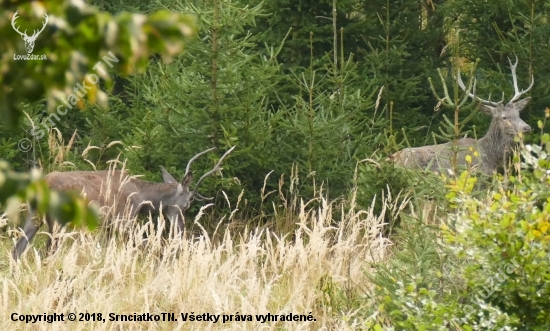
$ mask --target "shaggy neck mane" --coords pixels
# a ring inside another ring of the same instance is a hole
[[[491,172],[496,170],[497,168],[503,161],[506,156],[510,146],[513,142],[513,138],[508,135],[498,128],[497,119],[493,119],[486,135],[478,141],[481,156],[483,160],[485,170],[489,170]]]

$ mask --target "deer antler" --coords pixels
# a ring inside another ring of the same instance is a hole
[[[43,27],[39,30],[34,30],[33,35],[29,37],[26,33],[26,29],[23,33],[19,31],[19,26],[15,26],[15,21],[19,18],[18,13],[18,11],[16,11],[12,18],[12,21],[11,21],[13,29],[19,34],[24,37],[30,38],[31,39],[41,33],[45,28],[49,20],[49,18],[47,14],[46,13],[44,14],[45,22],[43,22]]]
[[[188,164],[187,164],[184,176],[185,176],[189,173],[192,162],[202,155],[203,155],[215,149],[215,147],[213,147],[197,154],[189,160]]]
[[[458,71],[457,81],[462,90],[468,94],[472,99],[475,99],[479,101],[484,104],[492,106],[497,106],[503,103],[504,99],[504,93],[503,93],[501,101],[497,102],[490,101],[490,96],[489,94],[489,99],[487,100],[477,97],[476,92],[476,85],[477,81],[474,77],[473,80],[472,94],[465,86],[462,80],[460,70],[459,68]]]
[[[518,59],[516,55],[516,61],[513,65],[509,57],[508,60],[511,67],[511,69],[514,88],[515,93],[510,102],[511,103],[518,100],[522,95],[526,93],[533,87],[534,83],[534,77],[535,76],[531,75],[531,83],[529,87],[527,89],[520,92],[518,88],[517,81],[516,69],[518,64]]]
[[[195,186],[194,191],[194,195],[196,195],[199,199],[206,200],[210,200],[214,198],[207,198],[201,195],[197,192],[197,190],[200,184],[203,180],[204,179],[210,175],[223,169],[220,166],[222,162],[231,151],[232,153],[233,149],[237,146],[234,146],[228,150],[219,160],[217,164],[214,167],[214,168],[206,173],[200,178]]]
[[[193,195],[193,199],[197,201],[213,200],[213,198],[211,197],[205,197],[198,193],[199,192],[193,191],[194,192]]]
[[[35,37],[36,36],[42,32],[45,28],[48,22],[49,18],[47,14],[46,13],[44,14],[45,22],[44,22],[42,27],[39,31],[37,30],[33,30],[35,31],[32,36],[31,38]]]
[[[12,18],[12,21],[11,21],[13,29],[19,34],[22,36],[26,36],[26,29],[24,33],[23,33],[19,31],[19,27],[15,25],[15,22],[18,17],[18,11],[16,11]]]

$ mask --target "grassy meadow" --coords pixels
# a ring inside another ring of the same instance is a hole
[[[17,264],[10,258],[15,232],[5,217],[1,220],[5,230],[1,243],[0,306],[5,315],[0,321],[0,330],[39,330],[351,330],[364,327],[367,316],[358,315],[358,305],[369,305],[372,286],[367,275],[373,264],[383,262],[390,253],[392,242],[383,236],[383,218],[367,210],[356,210],[353,200],[337,206],[319,197],[308,202],[296,200],[286,215],[273,220],[271,226],[248,228],[245,220],[230,220],[233,212],[220,220],[212,233],[201,226],[206,211],[213,206],[204,206],[194,220],[187,219],[187,224],[193,223],[182,238],[162,235],[162,228],[155,228],[152,223],[165,224],[163,219],[151,219],[141,223],[127,219],[133,226],[110,238],[102,231],[63,231],[56,233],[60,248],[51,254],[46,254],[44,244],[47,233],[45,225]],[[101,313],[106,322],[91,321],[24,324],[10,320],[12,312],[25,315],[54,312]],[[159,313],[174,312],[178,322],[133,322],[109,321],[108,314]],[[291,322],[283,321],[256,321],[256,315],[269,313],[279,315],[296,314],[313,315],[314,321]],[[208,313],[221,316],[218,322],[181,321],[180,313],[193,313],[197,315]],[[273,230],[280,226],[293,229],[284,235]],[[239,321],[235,315],[251,315],[252,321]],[[221,315],[233,315],[234,320],[223,323]],[[143,232],[149,232],[147,244],[141,244]],[[340,209],[339,218],[335,219],[335,208]],[[403,206],[385,206],[385,208],[406,208]]]

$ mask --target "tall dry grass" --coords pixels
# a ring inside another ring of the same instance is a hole
[[[114,220],[107,209],[102,212],[118,234],[110,237],[103,229],[93,232],[64,230],[55,235],[60,248],[49,254],[39,248],[48,234],[41,231],[17,264],[10,258],[15,238],[6,236],[0,242],[0,309],[3,313],[0,319],[0,330],[354,330],[365,326],[364,307],[374,304],[368,296],[371,285],[365,274],[372,264],[383,260],[391,243],[383,235],[383,217],[373,214],[372,210],[357,210],[354,190],[349,201],[330,203],[323,198],[322,188],[315,193],[315,198],[307,202],[300,200],[292,189],[297,179],[291,175],[289,197],[283,194],[281,177],[279,192],[261,192],[263,201],[272,193],[279,194],[279,204],[273,204],[273,217],[263,216],[263,227],[252,226],[256,221],[246,220],[247,211],[238,211],[240,198],[227,214],[214,225],[207,219],[209,205],[203,207],[194,220],[187,219],[190,230],[180,237],[166,236],[163,217],[142,223],[122,218]],[[123,322],[109,321],[109,314],[175,313],[178,322]],[[181,321],[180,313],[227,315],[251,315],[253,321],[233,321],[222,323],[222,316],[217,323]],[[55,313],[65,313],[65,322],[27,324],[10,320],[12,313],[41,315]],[[268,313],[280,315],[295,314],[314,315],[314,322],[258,322],[255,315]],[[75,166],[63,161],[70,145],[63,149],[62,137],[50,144],[55,167]],[[396,215],[406,206],[406,200],[385,198],[383,216],[388,208],[391,215]],[[101,313],[103,321],[67,321],[67,313]],[[93,165],[84,152],[81,158]],[[143,233],[149,233],[144,246]],[[8,221],[2,216],[4,229]]]
[[[161,234],[162,226],[156,231],[152,225],[154,219],[143,225],[136,225],[130,234],[109,239],[101,235],[81,231],[67,232],[62,235],[64,245],[51,255],[40,254],[32,245],[18,264],[10,260],[11,245],[4,245],[3,254],[5,260],[0,281],[0,308],[4,315],[0,322],[0,329],[5,330],[292,330],[340,330],[355,329],[363,325],[363,316],[356,316],[356,308],[342,309],[343,304],[336,308],[327,291],[327,284],[364,295],[362,304],[368,305],[369,282],[364,273],[371,263],[383,260],[390,242],[381,236],[382,219],[371,212],[354,210],[353,202],[338,220],[333,219],[333,206],[322,198],[318,207],[308,209],[306,202],[300,204],[295,230],[287,236],[277,236],[267,228],[246,229],[235,234],[228,228],[215,243],[204,230],[200,235],[186,233],[182,238],[165,239]],[[63,322],[27,324],[10,320],[13,312],[20,314],[67,313],[101,313],[107,320],[109,313],[123,314],[176,312],[177,322]],[[182,322],[180,313],[252,315],[253,322],[197,322]],[[313,314],[314,322],[256,322],[255,314]],[[151,234],[145,247],[139,245],[144,230]],[[200,213],[194,224],[201,223]]]

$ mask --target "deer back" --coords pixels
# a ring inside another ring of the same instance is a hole
[[[115,214],[123,214],[127,199],[134,192],[139,192],[133,183],[134,179],[129,177],[127,173],[119,170],[113,171],[105,170],[103,171],[81,171],[59,172],[52,172],[45,176],[46,182],[50,188],[61,191],[72,192],[85,196],[87,200],[93,203],[100,208],[107,206],[116,206]]]
[[[481,161],[479,157],[475,157],[474,152],[479,149],[477,140],[469,138],[463,138],[458,140],[457,150],[452,147],[454,142],[410,148],[406,148],[393,154],[390,158],[395,164],[403,167],[426,170],[441,173],[443,170],[452,168],[452,158],[455,150],[457,151],[457,164],[462,165],[466,164],[466,156],[471,154],[472,160],[470,166],[474,167],[478,166]]]

